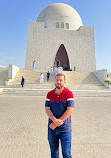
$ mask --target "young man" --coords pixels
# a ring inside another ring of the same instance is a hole
[[[61,141],[62,152],[63,158],[71,158],[71,116],[75,102],[74,104],[74,100],[73,93],[64,87],[65,83],[66,83],[65,78],[66,77],[62,74],[57,74],[55,78],[55,89],[49,92],[48,93],[46,98],[45,107],[46,114],[47,114],[49,118],[48,127],[48,139],[50,147],[51,154],[51,158],[59,158],[59,138]]]

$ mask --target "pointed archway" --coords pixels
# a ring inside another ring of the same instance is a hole
[[[70,69],[69,61],[68,57],[67,52],[64,45],[62,44],[61,44],[58,50],[55,58],[54,65],[56,67],[63,67],[63,70],[69,71]]]

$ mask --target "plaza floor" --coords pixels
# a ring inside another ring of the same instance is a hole
[[[1,95],[0,98],[0,158],[50,158],[50,154],[49,145],[47,139],[47,123],[48,119],[45,113],[44,107],[45,97],[43,96],[34,96],[36,97],[30,96],[31,97],[25,96],[5,96]],[[76,100],[76,105],[73,112],[72,117],[72,158],[111,158],[111,97],[78,97],[74,99]],[[62,157],[60,151],[60,158]]]

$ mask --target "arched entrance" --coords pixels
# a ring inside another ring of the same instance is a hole
[[[69,71],[70,69],[69,61],[67,53],[65,48],[63,44],[61,44],[57,52],[54,63],[54,67],[63,67],[63,70]]]

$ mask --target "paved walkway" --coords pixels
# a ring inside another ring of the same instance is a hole
[[[49,147],[47,139],[47,121],[48,119],[45,113],[44,109],[44,105],[45,97],[43,96],[34,96],[36,97],[30,96],[31,97],[25,96],[0,96],[0,158],[50,158],[50,154]],[[111,97],[85,97],[81,98],[76,98],[76,106],[72,115],[72,158],[111,158]]]

